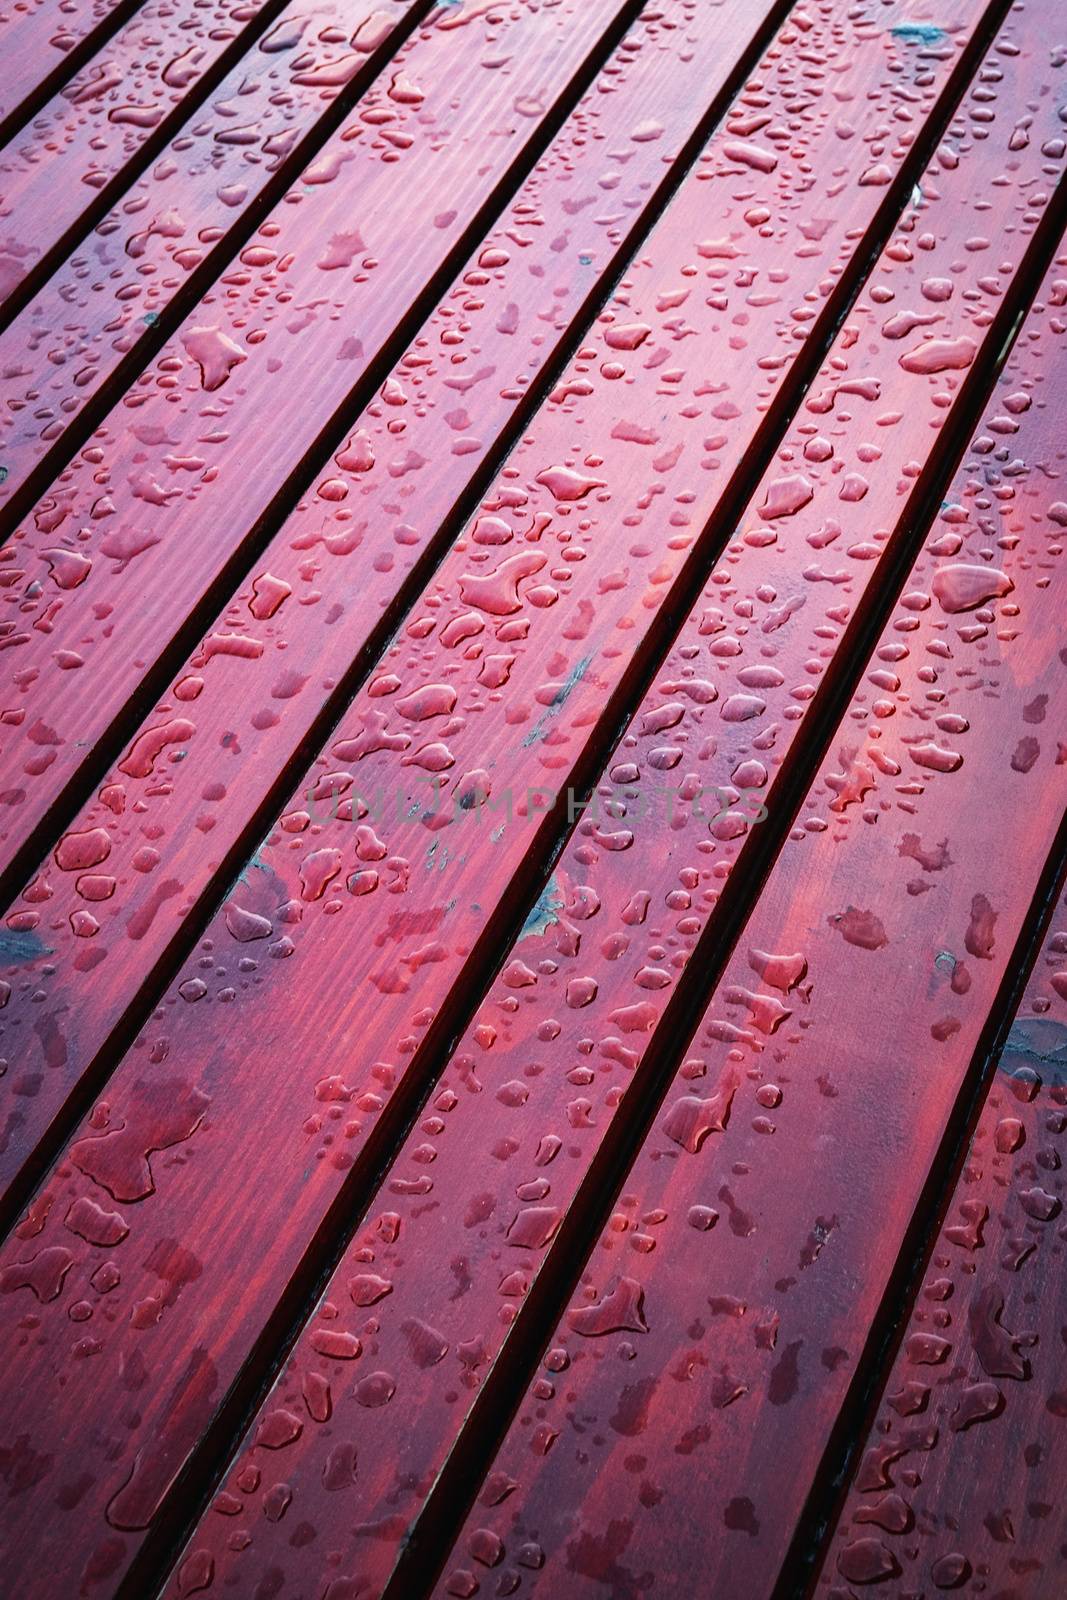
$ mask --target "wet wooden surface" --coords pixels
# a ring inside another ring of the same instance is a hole
[[[1066,667],[1062,636],[1067,380],[1067,37],[1056,1],[493,0],[126,7],[61,83],[30,0],[0,21],[36,63],[15,88],[29,110],[0,152],[0,242],[12,301],[1,317],[0,740],[0,1221],[0,1561],[20,1595],[340,1600],[537,1593],[543,1599],[971,1593],[1053,1600],[1063,1588],[1060,1172]]]

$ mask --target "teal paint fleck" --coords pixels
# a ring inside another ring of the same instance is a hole
[[[13,966],[52,955],[54,951],[52,947],[46,946],[38,934],[32,930],[14,930],[0,929],[0,966]]]
[[[909,43],[934,44],[945,38],[945,30],[938,26],[918,24],[904,24],[893,27],[890,31],[893,37],[898,38]]]
[[[268,872],[272,870],[267,862],[263,861],[257,851],[245,866],[239,871],[236,882],[249,885],[249,873],[254,869],[264,872]]]
[[[578,662],[566,679],[556,692],[552,702],[541,715],[537,722],[521,743],[524,748],[528,748],[539,742],[550,719],[560,711],[577,685],[581,681],[592,662],[592,656],[587,656]]]
[[[553,876],[546,885],[535,906],[528,916],[519,936],[520,941],[528,937],[542,935],[552,925],[559,921],[559,913],[563,908],[565,901],[564,893]]]

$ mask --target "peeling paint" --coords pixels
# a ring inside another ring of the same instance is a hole
[[[892,27],[890,31],[892,36],[909,43],[934,44],[939,42],[946,37],[946,30],[938,26],[925,24],[903,24]]]
[[[12,930],[0,930],[0,966],[18,965],[52,955],[54,951],[52,947],[46,946],[38,934],[31,930],[16,931]]]
[[[529,914],[519,936],[520,940],[534,936],[540,936],[552,925],[559,921],[559,913],[563,908],[566,897],[554,874],[545,886],[536,904]]]

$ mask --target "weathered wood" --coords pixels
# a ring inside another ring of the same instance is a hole
[[[87,1436],[79,1451],[96,1475],[81,1504],[72,1569],[97,1537],[123,1565],[288,1287],[310,1274],[385,1150],[460,1007],[466,975],[485,969],[500,924],[550,833],[523,815],[494,842],[477,810],[452,816],[454,795],[474,795],[484,772],[498,803],[509,786],[563,781],[606,734],[630,664],[659,646],[657,600],[667,615],[686,568],[715,545],[704,531],[724,490],[744,469],[757,412],[781,427],[786,406],[773,403],[810,329],[833,323],[835,277],[865,264],[891,174],[940,96],[957,50],[837,17],[821,22],[777,70],[777,100],[755,86],[665,216],[553,407],[543,412],[314,771],[327,777],[357,763],[351,792],[387,788],[390,813],[339,833],[290,811],[123,1065],[24,1229],[1,1259],[17,1275],[23,1261],[68,1268],[54,1311],[98,1269],[93,1249],[76,1259],[63,1220],[80,1197],[117,1211],[137,1245],[116,1248],[108,1336],[87,1365],[63,1364],[62,1408],[34,1394],[34,1451],[46,1453],[51,1429],[61,1427],[68,1452],[81,1382],[110,1391],[137,1351],[152,1373],[136,1397],[138,1421],[99,1446]],[[880,147],[872,168],[854,162],[847,184],[828,157],[841,144],[839,97],[850,93],[855,136]],[[906,67],[914,128],[888,148],[880,133]],[[41,1499],[55,1491],[42,1479],[16,1507],[12,1544],[29,1551]],[[802,154],[776,163],[770,132],[754,145],[746,122],[770,98],[774,138]],[[35,1368],[45,1343],[70,1337],[47,1301],[35,1307]],[[698,255],[713,214],[742,256]],[[677,304],[691,265],[711,276],[703,305]],[[425,785],[435,768],[450,773],[436,816]],[[732,340],[729,398],[720,380],[723,326]],[[818,262],[823,286],[806,305],[786,296],[812,284]],[[699,440],[678,477],[668,453]],[[396,820],[390,804],[397,790],[417,814]],[[674,371],[670,341],[686,351],[685,374]],[[655,447],[637,444],[634,427],[659,432]],[[833,102],[817,93],[820,69],[833,87]],[[968,35],[982,21],[961,11]],[[72,1260],[51,1255],[53,1236]],[[1021,250],[1032,224],[1017,225]],[[766,294],[749,274],[767,274]]]
[[[243,50],[242,29],[254,26],[267,0],[217,0],[192,12],[179,0],[150,0],[83,70],[67,83],[0,155],[0,307],[41,263],[53,258],[56,247],[74,238],[82,216],[108,189],[118,194],[125,185],[125,169],[149,140],[163,136],[184,118],[183,102],[202,75],[225,56],[232,58]]]
[[[544,1266],[549,1284],[557,1270],[550,1244],[594,1158],[632,1110],[626,1097],[667,996],[699,934],[704,938],[744,833],[745,800],[776,802],[767,778],[805,734],[810,695],[852,615],[890,563],[864,542],[838,536],[832,612],[796,605],[807,555],[807,582],[829,581],[832,570],[816,564],[820,532],[855,501],[841,487],[861,468],[867,487],[864,509],[883,549],[900,541],[914,517],[911,466],[958,405],[959,378],[898,360],[924,337],[991,339],[990,314],[1008,283],[971,295],[975,273],[957,272],[953,309],[901,345],[892,318],[947,305],[938,288],[965,257],[977,220],[960,196],[985,193],[973,175],[991,159],[985,116],[952,130],[953,165],[924,179],[925,201],[886,250],[812,389],[813,396],[739,523],[748,532],[727,553],[609,766],[597,820],[586,820],[563,853],[545,895],[383,1183],[365,1222],[323,1294],[316,1315],[251,1428],[223,1488],[220,1513],[209,1511],[187,1549],[191,1572],[213,1565],[218,1583],[252,1588],[270,1570],[307,1573],[309,1554],[288,1545],[294,1524],[310,1526],[343,1571],[378,1580],[427,1492],[479,1388],[506,1345],[513,1318]],[[999,207],[981,213],[990,250],[1003,262],[1042,159],[1035,128],[1033,169],[1024,164]],[[1037,25],[1019,43],[1018,77],[997,86],[1006,106],[1038,98],[1047,67]],[[783,468],[808,474],[813,499],[791,517],[761,517],[760,508],[782,505]],[[322,1088],[339,1096],[339,1127],[357,1083],[338,1056],[339,1077]],[[252,1518],[253,1544],[230,1550],[231,1512]],[[729,814],[710,829],[693,812],[702,789],[710,816],[718,789]],[[330,1416],[310,1415],[302,1395],[328,1392]],[[319,996],[314,1025],[327,1038],[333,1004]],[[300,1418],[303,1431],[276,1445],[286,1415]],[[683,793],[667,828],[666,784]],[[984,111],[991,71],[968,109]],[[1010,118],[995,137],[1002,157],[1011,136]],[[545,1592],[566,1592],[557,1571]],[[372,1372],[389,1381],[360,1387]]]
[[[11,1100],[0,1146],[0,1173],[4,1186],[98,1055],[203,896],[213,893],[218,870],[310,737],[323,702],[373,639],[384,608],[419,562],[428,572],[441,528],[513,418],[534,376],[601,286],[606,294],[626,241],[622,228],[653,195],[657,172],[700,115],[701,97],[727,81],[754,20],[750,0],[733,0],[692,41],[684,12],[634,28],[493,231],[483,240],[447,295],[394,368],[384,392],[407,400],[403,408],[376,398],[357,421],[351,436],[176,677],[172,689],[68,831],[76,835],[106,827],[113,894],[87,908],[79,876],[45,869],[19,899],[15,915],[38,906],[47,884],[47,913],[34,929],[46,950],[8,971],[16,993],[0,1019],[0,1047],[25,1078],[41,1078],[39,1093]],[[146,760],[157,727],[172,730],[177,709],[185,737]],[[282,661],[291,681],[304,680],[299,694],[275,695]],[[581,163],[589,147],[606,151],[607,169]],[[219,749],[235,753],[219,792]],[[655,103],[660,137],[648,138],[647,106]],[[146,873],[144,849],[148,837],[159,861]]]
[[[652,1130],[624,1180],[614,1211],[484,1482],[435,1594],[474,1595],[483,1567],[500,1565],[515,1594],[640,1594],[648,1572],[660,1596],[769,1596],[961,1088],[1067,803],[1067,773],[1056,735],[1067,708],[1056,575],[1062,561],[1064,439],[1061,420],[1067,386],[1067,251],[1051,270],[990,407],[823,766],[732,955]],[[935,1419],[915,1417],[913,1448],[921,1452]]]
[[[594,67],[619,28],[641,7],[633,0],[568,0],[552,7],[522,0],[506,13],[495,4],[434,12],[306,172],[115,410],[2,552],[26,577],[14,629],[4,638],[8,720],[3,729],[3,761],[14,781],[4,790],[4,858],[40,821],[92,746],[143,691],[144,677],[202,604],[210,617],[229,588],[227,562],[241,560],[242,545],[383,348],[437,296],[433,278],[484,229],[483,212],[508,198],[508,174],[572,80]],[[167,609],[142,603],[146,593],[167,594]],[[20,716],[31,688],[34,705],[48,711]]]
[[[412,13],[412,0],[313,0],[294,0],[231,71],[188,127],[181,128],[156,160],[0,334],[0,377],[4,382],[0,420],[0,506],[11,520],[14,495],[23,503],[34,482],[40,482],[63,437],[84,408],[121,369],[136,377],[138,346],[150,344],[156,324],[179,297],[187,298],[190,275],[223,270],[234,254],[228,243],[267,188],[299,173],[301,147],[336,97],[387,59],[396,25]]]
[[[1062,882],[1054,916],[988,1088],[967,1157],[943,1220],[869,1436],[857,1449],[849,1491],[816,1593],[830,1600],[852,1600],[855,1585],[891,1582],[894,1590],[954,1589],[980,1578],[989,1592],[1037,1599],[1063,1590],[1066,1528],[1062,1500],[1067,1463],[1062,1420],[1067,1407],[1062,1350],[1065,1296],[1062,1256],[1065,1141],[1067,1124],[1067,913]]]

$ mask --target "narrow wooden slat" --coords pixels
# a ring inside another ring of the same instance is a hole
[[[0,141],[19,125],[26,107],[33,103],[43,84],[57,87],[62,78],[76,69],[70,62],[110,31],[117,19],[133,12],[140,0],[38,0],[7,0],[0,14],[0,46],[4,54],[4,69],[0,81]]]
[[[41,263],[56,259],[55,249],[74,237],[85,212],[110,190],[119,193],[125,186],[125,169],[151,139],[160,140],[187,115],[183,104],[201,77],[223,57],[233,59],[247,47],[242,35],[249,28],[254,36],[260,12],[277,10],[278,0],[218,0],[191,13],[175,0],[151,0],[38,114],[0,156],[0,308]]]
[[[465,242],[558,99],[568,106],[571,79],[586,77],[640,5],[638,0],[571,0],[551,8],[525,0],[505,14],[497,5],[438,11],[398,54],[388,82],[374,87],[178,332],[59,480],[57,488],[4,548],[31,588],[17,586],[18,618],[4,639],[8,721],[4,727],[4,861],[41,819],[91,747],[141,691],[144,677],[202,604],[216,611],[213,583],[229,589],[224,569],[383,347],[437,298],[433,280]],[[167,612],[139,603],[147,591],[168,594]],[[23,715],[29,692],[49,713]],[[254,445],[257,470],[246,469]]]
[[[81,1504],[82,1538],[122,1541],[125,1563],[186,1455],[244,1380],[309,1293],[335,1229],[347,1223],[435,1060],[471,973],[483,972],[548,833],[527,816],[492,836],[462,809],[452,824],[453,796],[471,793],[484,767],[498,803],[509,786],[561,781],[613,723],[612,691],[625,692],[627,666],[660,644],[652,624],[658,598],[667,617],[687,562],[714,547],[698,536],[748,457],[756,414],[781,428],[785,418],[772,402],[804,349],[804,330],[832,326],[842,302],[831,286],[852,261],[866,262],[888,184],[982,18],[967,17],[952,48],[828,14],[777,52],[656,229],[556,405],[543,412],[314,771],[327,776],[357,762],[359,789],[387,788],[390,813],[345,830],[288,814],[131,1051],[1,1263],[17,1275],[26,1261],[67,1268],[53,1310],[86,1290],[101,1261],[64,1223],[78,1198],[117,1212],[136,1244],[114,1250],[113,1321],[90,1368],[64,1362],[62,1401],[34,1393],[34,1451],[47,1454],[51,1428],[62,1429],[68,1452],[82,1380],[103,1393],[138,1350],[153,1372],[121,1437],[98,1447],[91,1422],[79,1448],[95,1477]],[[810,181],[841,141],[840,97],[848,97],[854,138],[870,142],[876,174],[857,162],[850,185],[834,172]],[[43,1478],[12,1513],[12,1542],[32,1549],[39,1499],[55,1492]],[[68,1338],[46,1297],[33,1306],[36,1372],[44,1340]],[[749,119],[769,110],[776,139],[801,155],[775,163],[767,136],[753,148]],[[888,143],[882,132],[904,75],[910,119],[904,140]],[[425,781],[449,759],[453,760],[439,816],[432,813]],[[796,305],[789,273],[808,285],[818,262],[824,292]],[[734,340],[729,401],[719,383],[725,326]],[[694,433],[693,466],[672,479],[671,454]],[[693,338],[677,319],[690,265],[705,275],[683,310]],[[18,1426],[17,1364],[11,1364],[9,1428]],[[675,373],[671,342],[686,350],[685,386]],[[596,424],[601,389],[617,435]],[[660,433],[655,447],[634,442],[635,425]],[[724,258],[709,238],[726,238],[742,255]],[[580,480],[595,475],[616,488],[593,492]],[[386,1534],[385,1566],[399,1534]]]
[[[511,421],[530,383],[598,291],[610,286],[627,224],[654,195],[654,181],[737,62],[754,17],[750,0],[732,0],[693,32],[689,8],[678,6],[633,29],[491,234],[482,240],[453,287],[392,371],[389,391],[407,397],[402,408],[374,400],[352,430],[358,445],[341,450],[185,665],[148,729],[167,728],[182,707],[180,760],[138,761],[146,745],[140,732],[69,830],[76,835],[107,827],[113,895],[87,909],[79,877],[46,869],[16,902],[15,919],[36,909],[47,884],[47,916],[36,927],[48,953],[9,970],[16,991],[0,1020],[0,1046],[26,1078],[41,1077],[39,1094],[12,1099],[0,1140],[0,1170],[5,1184],[77,1087],[205,892],[315,728],[324,700],[372,643],[388,599],[433,558],[438,532]],[[275,695],[280,662],[304,681],[299,694]],[[219,751],[236,739],[241,759],[225,762],[225,795],[218,793]],[[45,1051],[55,1023],[68,1054],[61,1067]],[[151,873],[141,870],[149,833],[160,861]],[[217,651],[219,637],[236,632],[243,643],[236,651]],[[605,151],[606,166],[580,164],[589,148]],[[45,965],[48,1000],[36,1000]],[[260,596],[285,597],[276,613]],[[656,138],[645,113],[657,106]],[[189,680],[203,686],[188,700]]]
[[[885,568],[855,541],[833,593],[833,628],[813,598],[805,611],[790,602],[815,533],[842,510],[840,490],[853,465],[864,469],[871,526],[898,539],[913,517],[909,464],[952,415],[952,381],[899,366],[900,341],[878,335],[888,318],[923,306],[922,283],[940,284],[975,236],[976,215],[961,197],[985,194],[974,173],[990,159],[984,116],[947,136],[958,165],[923,180],[929,199],[888,247],[813,388],[816,410],[803,412],[779,456],[797,463],[812,439],[832,441],[834,466],[820,444],[806,460],[815,498],[769,541],[758,509],[771,501],[783,465],[772,468],[740,523],[751,535],[728,552],[610,765],[599,820],[583,823],[559,860],[548,890],[456,1050],[426,1113],[414,1126],[280,1379],[250,1427],[216,1510],[208,1512],[188,1547],[189,1573],[214,1568],[217,1585],[252,1589],[270,1571],[306,1571],[307,1553],[289,1545],[294,1525],[308,1525],[343,1572],[365,1576],[404,1535],[493,1364],[510,1360],[509,1328],[538,1277],[547,1296],[558,1267],[550,1242],[618,1119],[632,1114],[627,1095],[671,985],[700,933],[705,936],[744,832],[743,806],[709,831],[690,805],[704,785],[710,814],[716,786],[754,785],[761,764],[777,767],[807,730],[812,661],[841,639],[844,613],[858,610],[865,588],[876,590]],[[1037,17],[1028,33],[1008,35],[1019,67],[997,86],[1005,107],[1038,99],[1047,69]],[[1025,164],[998,209],[981,212],[991,251],[1003,262],[1040,158],[1035,127],[1034,165]],[[988,291],[942,313],[941,336],[982,338],[995,297]],[[342,1129],[357,1082],[338,1056],[338,1076],[321,1084],[324,1115]],[[729,686],[766,701],[762,714],[734,721]],[[668,829],[657,790],[668,782],[688,796]],[[629,815],[612,822],[606,805],[629,797]],[[990,70],[970,107],[985,111]],[[961,299],[973,289],[974,269],[956,280]],[[303,1425],[276,1447],[288,1415]],[[310,1413],[303,1396],[327,1393],[327,1402]],[[1002,154],[1011,136],[1010,117],[996,134]],[[546,1593],[565,1592],[565,1574],[554,1573]],[[357,1468],[347,1477],[340,1465],[354,1450]],[[329,1014],[317,995],[319,1037]],[[470,1422],[474,1451],[485,1415]],[[248,1525],[253,1543],[228,1542]],[[875,438],[883,453],[877,462],[865,442]]]
[[[464,1596],[491,1590],[486,1565],[515,1575],[514,1594],[640,1594],[642,1573],[654,1573],[659,1596],[775,1594],[780,1568],[930,1170],[1067,804],[1067,772],[1055,737],[1067,708],[1055,575],[1062,561],[1063,404],[1067,395],[1067,250],[1050,271],[999,388],[821,770],[732,955],[650,1134],[625,1178],[612,1216],[554,1332],[434,1593]],[[916,1417],[916,1450],[931,1421]]]
[[[396,25],[412,14],[411,0],[316,0],[312,5],[292,0],[254,48],[232,70],[191,125],[180,130],[159,157],[0,334],[0,372],[4,390],[0,426],[0,526],[13,522],[13,506],[29,504],[34,483],[42,493],[52,479],[48,470],[67,431],[102,388],[136,363],[139,347],[155,348],[160,318],[189,297],[189,278],[202,278],[233,257],[228,242],[265,190],[299,171],[302,140],[313,135],[328,106],[360,76],[385,61]]]
[[[1035,1600],[1063,1591],[1066,1527],[1062,1505],[1067,1456],[1063,1426],[1067,1395],[1062,1352],[1065,1296],[1062,1260],[1065,1136],[1067,1122],[1067,913],[1062,882],[1053,920],[987,1091],[970,1149],[935,1243],[873,1426],[857,1456],[844,1508],[816,1592],[833,1600],[850,1600],[872,1582],[895,1591],[961,1589],[980,1579],[988,1592]]]

